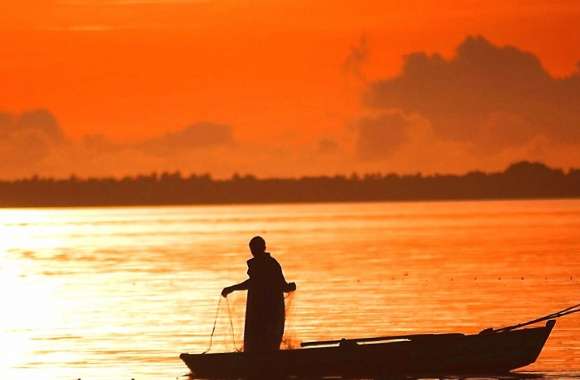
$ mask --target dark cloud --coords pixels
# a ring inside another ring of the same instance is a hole
[[[22,135],[32,135],[41,136],[52,142],[63,142],[64,138],[57,120],[49,111],[42,109],[28,111],[18,114],[13,114],[5,112],[0,112],[0,138],[4,140],[13,138]]]
[[[356,150],[358,157],[364,160],[379,160],[389,158],[394,151],[408,139],[408,129],[410,125],[409,120],[399,113],[382,113],[378,115],[361,118],[355,125],[356,139]]]
[[[146,153],[152,153],[160,155],[166,155],[174,153],[180,153],[203,148],[208,148],[232,144],[234,141],[232,129],[230,125],[205,122],[200,122],[187,127],[179,131],[168,133],[162,136],[148,140],[139,147]]]
[[[22,131],[24,131],[41,134],[47,137],[50,141],[59,143],[64,141],[63,134],[58,122],[52,113],[43,109],[28,111],[21,114],[16,122]]]
[[[393,78],[377,81],[371,84],[365,96],[365,102],[368,106],[382,110],[398,110],[408,114],[417,114],[431,122],[435,136],[454,141],[466,142],[488,151],[498,151],[509,147],[522,146],[540,135],[555,143],[580,143],[580,70],[565,78],[555,78],[544,69],[535,55],[510,46],[496,46],[482,37],[468,37],[457,49],[454,57],[448,60],[437,54],[414,53],[406,57],[401,74]]]
[[[4,112],[0,112],[0,156],[2,159],[0,162],[0,169],[2,173],[8,174],[18,174],[23,171],[27,173],[30,170],[35,170],[40,162],[49,155],[54,147],[61,146],[66,142],[58,122],[54,116],[47,110],[39,109],[38,110],[28,111],[18,114]]]

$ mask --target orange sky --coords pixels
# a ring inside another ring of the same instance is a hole
[[[536,56],[550,75],[558,78],[576,73],[580,55],[580,3],[576,1],[535,1],[517,2],[495,1],[409,1],[329,1],[131,0],[22,0],[0,4],[0,111],[15,119],[27,111],[42,109],[54,117],[65,138],[64,143],[48,145],[31,160],[15,160],[23,164],[0,166],[0,177],[26,176],[30,174],[63,175],[74,172],[81,175],[121,174],[155,170],[208,171],[222,176],[238,171],[264,175],[289,175],[365,171],[460,171],[474,168],[499,169],[514,159],[541,159],[559,166],[580,166],[580,156],[574,153],[579,146],[558,147],[558,154],[551,154],[555,147],[551,141],[511,147],[492,156],[474,153],[452,141],[439,139],[430,146],[408,144],[376,160],[361,159],[356,153],[359,120],[374,112],[363,101],[364,92],[376,81],[397,76],[404,64],[403,56],[414,51],[437,52],[449,59],[468,35],[481,35],[497,46],[511,45]],[[171,134],[201,122],[230,126],[233,142],[204,148],[192,147],[191,152],[152,154],[142,144],[149,147]],[[35,140],[17,136],[22,125],[12,122],[13,131],[0,148],[6,162],[35,145]],[[114,148],[95,151],[84,146],[86,135],[100,135],[99,142]],[[423,118],[419,111],[405,110],[405,119]],[[442,157],[439,150],[452,152]]]

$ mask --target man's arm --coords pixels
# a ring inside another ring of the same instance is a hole
[[[288,283],[286,280],[281,267],[278,262],[277,266],[282,285],[282,288],[283,292],[292,292],[296,290],[296,284],[293,282]]]
[[[250,280],[248,279],[240,283],[227,287],[224,288],[221,293],[223,297],[226,297],[231,293],[235,291],[246,290],[248,289]]]

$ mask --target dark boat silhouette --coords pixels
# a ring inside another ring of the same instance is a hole
[[[180,357],[190,369],[195,378],[272,378],[280,376],[315,377],[381,378],[476,374],[504,374],[512,370],[534,363],[538,357],[555,324],[555,320],[551,319],[542,327],[523,328],[519,325],[499,330],[487,329],[478,334],[468,335],[458,333],[440,334],[425,334],[313,342],[302,343],[302,348],[285,350],[260,354],[252,354],[240,352],[201,354],[181,354]]]

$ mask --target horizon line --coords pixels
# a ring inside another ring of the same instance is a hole
[[[549,165],[541,161],[519,160],[509,164],[502,169],[487,171],[480,169],[472,169],[458,173],[448,173],[440,172],[424,173],[420,171],[408,172],[388,172],[374,171],[362,172],[352,171],[348,173],[321,174],[315,175],[281,176],[277,177],[273,176],[260,176],[250,173],[233,172],[230,176],[218,177],[213,177],[211,173],[207,172],[190,172],[186,174],[181,169],[173,170],[152,171],[147,173],[143,172],[133,174],[113,175],[84,176],[72,173],[67,176],[45,176],[37,174],[32,174],[26,177],[0,178],[0,182],[6,183],[14,182],[47,180],[62,181],[69,181],[74,180],[78,181],[97,180],[115,180],[134,179],[146,177],[147,178],[174,177],[182,179],[195,178],[205,178],[215,181],[227,181],[243,179],[260,180],[294,180],[324,178],[343,178],[352,180],[359,179],[363,179],[375,176],[423,177],[464,176],[471,174],[498,174],[505,173],[511,168],[523,165],[540,167],[554,171],[559,171],[565,174],[580,170],[580,167],[570,166],[566,168]]]

